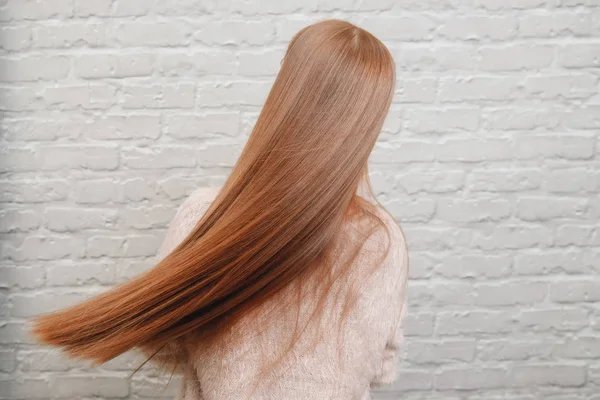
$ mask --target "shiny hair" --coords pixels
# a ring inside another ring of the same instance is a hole
[[[36,318],[32,332],[43,343],[61,347],[69,356],[103,363],[131,349],[137,348],[176,367],[182,360],[175,344],[194,334],[197,340],[213,342],[250,312],[287,288],[303,288],[310,276],[318,283],[319,303],[313,315],[318,316],[335,279],[340,279],[349,270],[367,238],[377,231],[390,233],[377,208],[384,209],[375,198],[368,177],[368,159],[380,132],[395,90],[395,65],[389,50],[372,34],[348,22],[337,20],[327,20],[305,27],[294,36],[285,53],[280,70],[245,147],[221,190],[187,237],[150,270],[99,295],[69,308]],[[344,224],[359,220],[371,221],[360,242],[353,243],[344,239]],[[337,263],[335,249],[353,244],[353,250],[334,279],[328,266]],[[363,182],[378,207],[356,193]],[[352,301],[348,300],[343,312],[348,313]],[[385,257],[390,248],[389,243],[381,258]]]

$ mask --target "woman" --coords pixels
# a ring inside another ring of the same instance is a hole
[[[41,342],[63,348],[68,355],[103,363],[133,348],[141,349],[152,360],[184,376],[181,399],[369,399],[369,388],[393,381],[401,330],[408,259],[403,233],[394,219],[376,200],[369,183],[367,162],[391,103],[395,84],[395,65],[387,48],[373,35],[347,22],[330,19],[302,29],[291,41],[274,84],[244,150],[223,187],[197,190],[177,210],[160,253],[160,262],[150,271],[105,293],[73,307],[38,318],[33,331]]]

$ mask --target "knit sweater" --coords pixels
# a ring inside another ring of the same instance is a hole
[[[326,309],[332,325],[315,347],[311,337],[311,331],[307,330],[283,362],[274,382],[259,387],[250,398],[262,400],[305,400],[310,399],[327,400],[370,400],[370,389],[392,383],[396,378],[396,368],[400,344],[403,338],[401,324],[405,311],[403,298],[408,262],[402,231],[383,212],[382,217],[391,230],[391,249],[379,267],[360,283],[360,293],[356,304],[346,318],[341,337],[336,323],[341,311],[337,302],[327,302]],[[225,344],[208,346],[197,345],[188,357],[188,362],[183,367],[184,373],[179,400],[223,400],[246,399],[250,396],[251,384],[260,367],[261,353],[272,351],[288,343],[284,339],[293,329],[299,314],[290,312],[290,317],[261,325],[261,334],[233,347]],[[220,188],[200,188],[193,192],[178,209],[157,256],[162,258],[175,248],[190,232],[216,196]],[[361,251],[350,268],[359,274],[364,265],[373,264],[372,255]],[[363,247],[379,245],[384,238],[380,235],[372,235]],[[246,322],[250,325],[258,317],[249,315]],[[237,333],[243,332],[243,319]],[[301,315],[300,321],[307,315]]]

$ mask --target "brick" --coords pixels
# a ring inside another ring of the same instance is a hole
[[[215,144],[209,147],[205,147],[197,150],[198,161],[201,165],[208,166],[212,166],[233,167],[242,151],[242,146],[233,143],[231,144]]]
[[[418,312],[408,313],[406,316],[403,325],[403,331],[404,335],[409,336],[432,336],[434,329],[434,315],[430,313],[416,311]]]
[[[32,38],[32,29],[28,26],[4,26],[0,28],[0,49],[11,51],[21,51],[27,49],[31,46]]]
[[[156,192],[155,188],[154,183],[142,178],[134,178],[125,180],[122,184],[124,199],[126,200],[137,201],[148,200],[154,198]]]
[[[147,54],[128,54],[124,55],[110,54],[88,54],[77,57],[74,61],[75,74],[80,77],[86,79],[113,78],[143,77],[152,75],[154,64],[154,56]]]
[[[466,312],[439,312],[437,316],[436,327],[436,334],[441,335],[456,335],[478,333],[489,333],[494,334],[511,332],[514,318],[511,312],[505,311],[468,311]]]
[[[122,149],[121,158],[124,166],[134,169],[153,169],[164,168],[187,167],[194,167],[196,164],[196,151],[188,147],[180,146],[164,146],[156,148],[128,147]]]
[[[119,225],[124,228],[140,230],[147,229],[162,228],[167,227],[174,216],[175,210],[171,207],[160,205],[154,206],[142,206],[128,207],[122,210]]]
[[[255,81],[249,82],[237,81],[239,82],[232,82],[213,84],[203,84],[198,89],[198,97],[197,99],[199,106],[205,107],[206,106],[210,107],[223,106],[242,105],[259,106],[263,104],[270,89],[270,84],[266,82],[259,82]]]
[[[85,251],[86,257],[94,258],[101,257],[118,257],[123,255],[123,249],[125,242],[125,237],[115,237],[103,235],[95,235],[88,238],[86,242]]]
[[[18,352],[18,359],[19,365],[22,370],[27,372],[36,371],[52,372],[57,371],[67,371],[70,369],[82,366],[76,361],[66,357],[58,350],[48,349],[40,350],[37,349],[33,350],[22,350]]]
[[[7,378],[2,378],[0,381],[0,393],[7,395],[10,400],[15,400],[45,399],[49,390],[48,380],[42,378],[27,378],[18,380]]]
[[[452,249],[469,244],[473,239],[472,231],[468,230],[463,230],[454,228],[452,232],[447,228],[421,227],[423,226],[415,227],[408,225],[404,227],[408,235],[412,250],[432,250],[430,251]]]
[[[591,276],[586,279],[574,280],[563,280],[560,282],[555,282],[550,284],[550,298],[553,302],[560,303],[576,303],[595,302],[600,301],[600,279],[594,276]]]
[[[423,281],[419,282],[413,282],[408,288],[408,307],[412,310],[419,309],[423,304],[440,306],[447,305],[468,305],[473,304],[473,291],[472,284],[468,283],[445,282],[441,284],[435,284],[430,282]]]
[[[452,200],[442,199],[438,200],[436,216],[442,221],[455,222],[478,222],[502,220],[508,217],[511,213],[511,203],[505,199],[482,198],[468,200]]]
[[[97,283],[102,284],[112,284],[116,282],[114,265],[103,263],[60,263],[62,264],[48,266],[47,275],[48,284],[54,286],[75,286],[88,285]]]
[[[508,169],[488,169],[482,170],[473,170],[470,175],[468,181],[468,185],[472,192],[518,192],[530,190],[534,190],[540,187],[542,182],[542,175],[541,171],[533,169],[518,170]]]
[[[123,247],[123,255],[126,257],[154,256],[162,243],[162,241],[156,236],[152,234],[148,234],[146,235],[132,235],[127,238]]]
[[[546,185],[549,192],[556,193],[580,193],[585,192],[588,190],[593,190],[593,180],[590,171],[583,168],[575,168],[571,169],[563,169],[550,171],[546,177]]]
[[[411,200],[407,199],[401,199],[390,202],[386,202],[385,205],[386,209],[392,213],[399,221],[409,222],[426,222],[431,220],[435,212],[436,205],[434,200],[428,199]]]
[[[14,372],[16,365],[16,351],[9,349],[4,350],[3,348],[0,352],[0,372],[5,373],[9,373]]]
[[[385,41],[389,40],[410,41],[428,40],[432,38],[433,32],[437,25],[435,21],[426,16],[417,14],[413,16],[399,17],[368,17],[363,20],[361,27],[376,35],[381,40]]]
[[[45,227],[51,231],[58,232],[75,232],[87,229],[94,229],[101,228],[114,229],[117,221],[118,215],[117,210],[110,210],[86,208],[71,208],[47,207],[44,213]]]
[[[490,139],[486,140],[474,139],[469,140],[463,139],[449,139],[439,145],[436,149],[436,157],[439,161],[446,162],[456,161],[465,162],[477,162],[495,160],[505,160],[511,158],[513,152],[512,147],[510,142],[506,140],[497,139]]]
[[[22,82],[42,80],[46,80],[50,81],[62,79],[66,77],[70,70],[70,59],[64,56],[28,56],[21,58],[10,58],[4,57],[0,58],[0,70],[2,73],[0,76],[0,82]],[[44,65],[44,68],[39,68],[40,65]]]
[[[519,97],[520,86],[517,80],[509,78],[468,77],[470,78],[444,78],[440,80],[440,90],[439,97],[440,101],[445,102],[496,101],[505,101]]]
[[[60,119],[58,118],[50,120],[42,118],[15,118],[11,119],[7,118],[0,122],[0,128],[4,130],[4,139],[8,141],[23,142],[53,141],[59,138],[66,139],[78,139],[85,130],[82,126],[86,121],[73,116],[69,119]]]
[[[421,192],[438,193],[451,193],[464,188],[465,174],[463,171],[436,171],[434,172],[413,172],[401,174],[395,177],[395,181],[407,194],[413,194]]]
[[[22,289],[33,289],[42,287],[46,282],[45,270],[43,266],[15,265],[11,264],[5,265],[0,264],[0,287],[5,288],[16,287]]]
[[[32,171],[37,169],[38,163],[34,150],[25,148],[3,146],[0,150],[1,158],[0,171]]]
[[[100,377],[83,375],[71,375],[67,376],[56,376],[51,379],[50,386],[51,392],[58,396],[65,397],[75,397],[98,396],[114,398],[126,398],[129,394],[129,382],[126,376],[113,377],[107,376]]]
[[[43,182],[38,182],[30,180],[18,180],[14,179],[10,181],[0,181],[0,201],[5,202],[15,202],[28,204],[58,201],[66,199],[69,191],[69,186],[67,180],[53,179],[49,179]]]
[[[551,330],[562,331],[577,331],[588,325],[588,311],[581,308],[570,308],[564,307],[562,308],[542,308],[531,310],[524,310],[517,316],[518,324],[523,332],[542,332]]]
[[[540,253],[524,253],[515,255],[514,272],[519,275],[548,275],[564,273],[571,274],[578,274],[587,271],[581,266],[585,264],[583,260],[583,254],[576,252],[568,252],[556,250],[546,251]]]
[[[55,0],[52,4],[37,0],[8,0],[3,3],[2,13],[0,13],[0,21],[23,20],[39,20],[55,18],[68,17],[73,16],[73,0]]]
[[[542,38],[572,36],[586,36],[592,34],[592,23],[591,14],[587,13],[573,12],[555,12],[544,14],[525,14],[519,20],[519,35],[525,37],[535,37]]]
[[[413,252],[410,257],[409,279],[428,279],[432,276],[432,271],[437,262],[438,261],[425,253]]]
[[[544,8],[552,8],[558,5],[560,0],[509,0],[505,1],[499,0],[476,0],[475,5],[486,10],[494,11],[510,9],[523,10],[529,9]]]
[[[438,45],[434,47],[432,46],[420,47],[414,46],[403,48],[395,52],[394,57],[397,67],[403,71],[411,71],[419,72],[423,71],[432,72],[461,71],[473,71],[477,66],[478,54],[470,47],[454,45]]]
[[[88,110],[105,110],[117,104],[117,87],[111,84],[93,84],[89,84],[48,87],[43,91],[43,98],[49,108],[60,110],[77,110],[81,109]]]
[[[600,66],[600,44],[593,43],[589,44],[581,43],[583,44],[570,44],[562,46],[557,49],[557,63],[561,66],[568,68],[575,68],[596,67]]]
[[[108,179],[101,180],[87,180],[75,182],[73,186],[73,198],[77,203],[84,204],[104,204],[114,202],[120,199],[121,184]]]
[[[166,116],[163,126],[166,134],[175,138],[182,139],[200,139],[206,136],[229,136],[231,137],[239,135],[240,119],[239,113],[233,112],[217,112],[213,113],[208,113],[200,115],[183,115],[181,114]]]
[[[596,85],[597,87],[598,78],[589,74],[572,74],[568,75],[534,76],[526,78],[524,85],[525,89],[533,99],[583,99],[591,97],[597,93]]]
[[[166,109],[170,108],[179,109],[177,108],[188,109],[193,108],[195,103],[195,93],[196,89],[195,84],[185,83],[179,84],[168,84],[143,86],[139,85],[127,85],[123,87],[124,96],[123,103],[123,109],[142,109],[146,108],[153,109]]]
[[[247,51],[238,52],[238,66],[237,71],[240,76],[245,77],[274,77],[280,69],[283,58],[285,54],[285,49],[273,49],[275,50]]]
[[[468,369],[464,368],[444,370],[436,374],[435,379],[435,388],[439,390],[447,390],[451,389],[466,390],[471,390],[481,388],[489,389],[505,387],[507,379],[507,371],[501,368]]]
[[[397,81],[396,86],[396,96],[398,103],[433,103],[437,96],[437,88],[438,86],[437,79],[433,78],[405,78]]]
[[[62,145],[58,146],[49,146],[41,148],[38,152],[37,157],[37,163],[45,170],[55,170],[78,169],[82,168],[92,170],[112,170],[117,168],[119,164],[119,159],[118,148],[114,146],[74,145]]]
[[[483,361],[517,361],[534,359],[541,360],[551,360],[557,338],[537,337],[534,336],[527,339],[523,339],[519,337],[508,339],[486,339],[478,341],[477,350],[478,358]]]
[[[397,374],[398,378],[395,382],[388,386],[389,389],[394,389],[401,392],[408,391],[414,391],[431,389],[433,386],[433,377],[430,371],[422,370],[416,370],[413,368],[408,369],[398,369]]]
[[[596,130],[600,128],[600,106],[585,106],[572,111],[567,117],[567,121],[566,122],[569,127],[577,129],[589,129]]]
[[[25,232],[36,230],[41,224],[41,218],[39,214],[33,210],[12,208],[7,208],[0,210],[0,233]]]
[[[172,53],[168,52],[160,56],[157,69],[162,76],[172,77],[185,76],[227,75],[233,75],[236,71],[236,61],[235,54],[230,51],[203,51],[199,52]]]
[[[210,0],[203,0],[199,1],[195,0],[165,0],[147,6],[152,6],[151,12],[161,15],[174,16],[186,16],[196,14],[203,15],[209,13],[213,13],[219,10],[218,3]],[[146,3],[138,1],[130,1],[134,4],[141,3]],[[143,13],[147,13],[145,10]]]
[[[119,0],[115,2],[108,0],[98,0],[91,2],[84,0],[75,0],[75,15],[78,17],[105,17],[112,16],[116,17],[139,16],[143,16],[151,11],[152,4],[144,1],[134,0]]]
[[[542,131],[546,132],[556,130],[560,127],[563,113],[559,110],[545,109],[541,108],[531,109],[523,107],[517,108],[499,108],[493,109],[491,108],[484,112],[482,118],[485,122],[484,127],[490,130],[509,131]]]
[[[198,26],[194,33],[194,39],[198,42],[204,43],[210,45],[229,45],[246,43],[252,45],[263,45],[274,41],[275,31],[273,24],[266,24],[261,20],[248,20],[246,19],[232,20],[209,21]]]
[[[542,303],[546,297],[548,292],[548,285],[544,282],[534,282],[522,281],[520,282],[514,282],[498,284],[494,283],[482,283],[475,285],[475,304],[483,306],[504,306],[527,305],[532,305]]]
[[[11,314],[16,317],[24,317],[28,318],[47,313],[56,311],[63,308],[71,306],[86,299],[88,295],[81,293],[75,293],[71,292],[58,294],[59,293],[18,293],[11,296],[12,305]]]
[[[459,278],[463,279],[468,278],[495,278],[506,277],[511,273],[512,261],[511,257],[507,256],[484,254],[466,254],[462,255],[452,255],[445,257],[435,269],[435,273],[447,278]]]
[[[526,69],[531,70],[543,69],[550,66],[554,58],[555,49],[550,46],[538,45],[520,45],[512,45],[501,47],[481,47],[480,52],[481,56],[479,64],[479,68],[484,71],[513,71]]]
[[[420,161],[430,161],[434,159],[434,154],[427,142],[411,141],[406,140],[401,142],[391,142],[384,145],[380,143],[376,144],[372,154],[372,159],[375,164],[379,163],[383,164],[394,163]]]
[[[576,338],[568,338],[563,342],[558,344],[555,349],[555,353],[558,357],[573,359],[586,359],[584,358],[597,359],[600,355],[600,340],[596,337],[580,337]]]
[[[66,23],[58,23],[43,25],[35,25],[33,29],[33,36],[32,47],[40,49],[75,48],[90,47],[92,48],[105,46],[108,43],[106,38],[107,32],[106,25],[95,22],[68,22]]]
[[[115,20],[115,23],[107,31],[107,42],[122,46],[184,46],[190,44],[193,31],[192,27],[184,20],[171,20],[164,22],[133,20]]]
[[[549,385],[565,387],[577,387],[582,386],[585,382],[586,372],[584,367],[580,366],[556,365],[518,365],[512,369],[509,381],[509,386],[520,387],[528,387],[542,385]]]
[[[544,226],[501,225],[493,228],[489,233],[477,235],[474,239],[472,247],[484,250],[505,249],[520,249],[536,247],[545,247],[552,243],[552,231]]]
[[[156,139],[160,136],[161,130],[160,116],[148,115],[124,114],[126,115],[104,115],[87,122],[84,127],[85,135],[94,139],[101,140],[142,139],[146,138],[151,139]]]
[[[516,210],[516,216],[521,219],[527,221],[540,221],[564,218],[572,218],[577,219],[583,217],[589,205],[587,199],[553,198],[546,198],[522,197],[517,201]]]
[[[46,234],[42,236],[38,235],[26,237],[22,242],[19,248],[15,249],[13,253],[7,254],[8,258],[16,261],[31,260],[50,260],[68,257],[78,257],[82,256],[83,242],[81,238],[72,237],[52,236]]]
[[[475,353],[475,340],[454,340],[436,341],[412,339],[406,346],[406,354],[405,359],[410,362],[416,364],[443,364],[455,361],[473,361]]]
[[[557,228],[556,232],[555,245],[558,246],[568,246],[572,245],[579,246],[595,246],[600,245],[600,230],[593,226],[575,225],[562,225]]]
[[[562,158],[570,160],[585,159],[591,158],[594,154],[594,138],[583,136],[567,136],[569,135],[553,136],[532,135],[517,137],[515,146],[517,158],[522,159],[547,158],[548,157]]]
[[[14,111],[19,112],[37,110],[41,108],[40,95],[30,87],[10,87],[2,88],[0,87],[0,106],[0,111]]]
[[[468,108],[456,108],[437,109],[426,109],[422,108],[416,109],[409,109],[406,113],[406,129],[416,133],[446,133],[466,131],[472,132],[478,129],[480,122],[480,114],[479,110]]]
[[[442,37],[450,39],[467,40],[505,40],[516,36],[517,28],[517,22],[515,18],[511,16],[485,16],[481,17],[469,16],[460,16],[462,17],[452,18],[445,22],[438,30],[438,34]]]

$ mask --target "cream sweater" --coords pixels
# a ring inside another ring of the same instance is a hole
[[[357,305],[349,315],[340,342],[337,329],[331,329],[315,348],[302,352],[310,346],[310,333],[305,334],[281,367],[286,371],[278,376],[274,384],[260,386],[251,399],[302,400],[350,399],[363,400],[370,399],[370,388],[392,383],[396,378],[397,359],[402,338],[401,322],[404,314],[403,290],[407,272],[407,257],[402,233],[395,224],[390,224],[392,235],[392,249],[380,269],[363,281]],[[276,348],[293,328],[288,322],[297,317],[295,312],[290,318],[265,325],[261,335],[235,347],[225,345],[206,347],[199,345],[188,357],[179,400],[235,400],[248,398],[251,379],[258,370],[261,353]],[[205,211],[218,192],[219,188],[201,188],[192,193],[179,208],[169,227],[167,235],[159,252],[159,258],[164,257],[185,238]],[[352,267],[358,271],[368,263],[361,252]],[[328,303],[328,310],[333,326],[340,311]],[[374,236],[367,241],[366,246],[376,245],[383,238]],[[382,215],[389,222],[389,217]],[[243,331],[243,321],[240,325]]]

